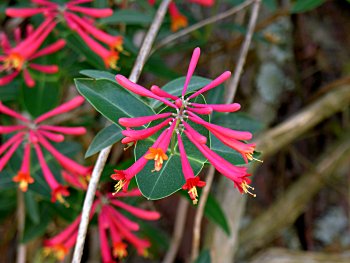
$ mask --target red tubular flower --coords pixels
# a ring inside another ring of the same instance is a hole
[[[188,0],[191,2],[199,4],[205,6],[210,6],[214,5],[215,1],[216,0]]]
[[[26,192],[28,187],[28,184],[30,184],[34,183],[34,179],[31,177],[30,172],[30,156],[31,146],[28,142],[25,146],[24,151],[23,159],[21,167],[19,172],[18,173],[13,179],[14,182],[19,183],[19,188],[20,188],[22,192]]]
[[[81,127],[66,127],[50,125],[45,125],[41,124],[44,120],[72,110],[80,106],[84,101],[83,97],[79,96],[63,104],[44,114],[33,120],[31,120],[5,106],[0,101],[0,113],[13,117],[23,124],[10,126],[0,126],[0,134],[16,132],[17,133],[7,140],[0,148],[0,171],[4,168],[15,151],[24,143],[24,151],[22,165],[18,173],[12,180],[19,183],[19,187],[22,191],[26,191],[29,184],[34,183],[34,179],[30,175],[30,159],[31,147],[33,146],[37,156],[45,179],[52,191],[52,202],[59,201],[64,202],[63,197],[68,195],[69,193],[66,187],[61,185],[56,179],[50,170],[45,160],[41,146],[54,156],[60,165],[72,174],[69,175],[76,177],[75,180],[67,176],[69,182],[76,186],[81,177],[86,178],[90,172],[90,168],[81,165],[70,159],[55,149],[48,140],[59,142],[64,140],[64,134],[77,135],[85,134],[85,128]]]
[[[131,220],[119,211],[122,209],[136,217],[145,220],[157,220],[160,216],[159,212],[151,211],[147,211],[130,205],[125,203],[120,200],[115,199],[115,197],[121,198],[124,197],[141,196],[140,192],[137,188],[127,193],[120,193],[113,196],[112,194],[103,195],[98,192],[90,213],[90,221],[97,213],[101,255],[103,263],[115,262],[115,259],[120,259],[127,256],[127,243],[132,244],[137,250],[140,255],[145,255],[147,248],[151,245],[148,240],[137,237],[134,233],[139,230],[139,225]],[[56,236],[44,241],[44,250],[47,254],[52,254],[59,260],[63,260],[65,256],[74,245],[77,238],[79,224],[81,219],[81,214],[69,226]]]
[[[188,25],[188,21],[186,17],[180,13],[175,3],[173,2],[171,2],[168,7],[169,13],[171,20],[171,30],[174,32],[178,31],[181,28],[187,27]]]
[[[182,188],[183,190],[187,190],[189,195],[193,202],[193,204],[197,204],[198,200],[198,198],[197,200],[198,195],[196,187],[203,187],[207,184],[203,181],[202,180],[201,182],[199,177],[195,177],[191,166],[188,160],[184,146],[181,137],[181,136],[178,132],[177,136],[178,140],[178,145],[181,159],[182,167],[184,175],[186,182],[183,186]]]
[[[5,12],[7,16],[14,17],[19,17],[24,18],[33,16],[37,14],[42,14],[47,17],[53,17],[58,15],[62,12],[76,12],[81,13],[85,15],[97,18],[101,18],[110,16],[113,14],[113,10],[109,8],[99,9],[94,8],[77,6],[77,5],[85,3],[92,2],[92,0],[80,0],[82,1],[76,0],[70,1],[63,6],[61,6],[54,2],[42,0],[31,0],[31,2],[38,5],[38,7],[22,8],[7,8]]]
[[[35,82],[32,78],[28,70],[30,67],[30,69],[50,74],[56,73],[58,70],[58,66],[54,65],[41,65],[30,62],[39,57],[53,53],[63,48],[65,44],[65,40],[60,40],[40,50],[38,50],[51,31],[52,31],[56,24],[52,18],[47,18],[36,30],[28,35],[27,38],[19,42],[15,47],[11,47],[7,38],[3,33],[1,36],[1,42],[4,55],[0,59],[1,64],[0,68],[0,72],[4,72],[6,75],[0,78],[0,86],[8,84],[22,71],[25,82],[28,87],[32,87],[35,86]]]
[[[69,1],[65,4],[61,6],[58,4],[50,1],[40,0],[32,0],[32,2],[38,5],[37,7],[27,8],[6,8],[6,14],[11,17],[29,17],[38,14],[44,14],[45,17],[50,18],[56,17],[58,21],[66,21],[69,28],[77,32],[79,35],[94,52],[101,57],[108,68],[116,68],[116,64],[119,58],[119,52],[123,51],[123,36],[112,36],[94,26],[92,22],[95,18],[102,18],[110,16],[113,14],[113,10],[109,8],[102,8],[98,9],[96,8],[77,6],[80,4],[92,2],[92,0],[77,0]],[[98,40],[108,45],[110,50],[107,49],[91,38],[88,34],[89,34]],[[84,15],[82,17],[76,14]],[[9,78],[13,77],[12,74]]]
[[[118,182],[115,186],[115,193],[113,194],[117,194],[123,188],[123,192],[127,192],[128,187],[131,179],[144,168],[147,163],[149,159],[145,158],[149,152],[147,152],[143,157],[139,158],[134,164],[127,169],[125,170],[114,170],[115,173],[111,175],[111,179],[118,181]],[[170,128],[169,128],[165,130],[164,130],[160,136],[157,139],[151,148],[158,148],[158,147],[160,143],[166,136],[169,132]],[[160,160],[158,157],[156,161],[160,162]],[[157,166],[157,164],[154,165]]]
[[[182,14],[181,14],[176,5],[173,1],[169,5],[168,9],[171,20],[171,29],[173,32],[177,31],[182,28],[187,27],[188,23],[188,21],[186,17]],[[197,4],[208,7],[212,6],[215,2],[215,0],[188,0],[188,2],[196,3]],[[154,5],[156,1],[154,0],[148,0],[148,3],[153,6]]]
[[[168,119],[157,125],[134,131],[129,129],[132,127],[142,126],[152,121],[161,119],[171,116],[170,128],[163,131],[153,146],[149,148],[148,152],[138,160],[129,168],[123,171],[114,171],[117,173],[113,175],[111,179],[120,180],[115,187],[118,192],[122,187],[124,191],[128,188],[123,186],[134,176],[143,169],[146,164],[145,159],[155,159],[155,169],[152,171],[159,171],[164,161],[168,159],[167,152],[170,141],[176,132],[183,172],[186,182],[183,186],[183,189],[188,191],[193,203],[197,203],[198,196],[196,187],[202,187],[206,184],[193,174],[190,163],[186,156],[186,152],[181,137],[183,135],[187,136],[190,140],[218,171],[228,178],[233,182],[240,192],[248,193],[254,195],[248,190],[253,188],[249,186],[250,182],[249,175],[246,167],[240,167],[233,165],[210,149],[206,144],[207,138],[195,130],[190,123],[198,124],[204,127],[222,142],[226,145],[239,152],[245,161],[252,160],[255,147],[255,143],[247,144],[243,141],[252,139],[252,133],[245,131],[239,131],[206,122],[195,114],[209,114],[213,111],[224,112],[234,112],[240,109],[240,105],[236,103],[226,105],[216,104],[201,104],[190,101],[199,95],[216,87],[221,84],[232,75],[228,70],[205,86],[191,95],[187,95],[187,89],[199,59],[200,53],[200,49],[196,48],[193,53],[192,58],[190,62],[181,97],[177,97],[162,90],[155,86],[148,90],[130,81],[123,76],[117,74],[116,81],[123,87],[141,96],[149,97],[163,102],[171,108],[175,109],[176,113],[164,111],[158,115],[132,118],[120,118],[119,123],[128,129],[122,132],[127,137],[122,140],[123,143],[146,138],[154,133],[148,132],[154,130],[158,131],[162,129],[168,121]]]

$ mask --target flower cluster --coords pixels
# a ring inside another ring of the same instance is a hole
[[[136,236],[134,232],[138,231],[140,227],[137,223],[131,220],[119,211],[121,209],[129,213],[138,218],[145,220],[157,220],[160,216],[159,212],[152,211],[148,211],[138,208],[132,206],[114,198],[116,197],[124,197],[141,196],[140,190],[136,189],[126,193],[120,193],[114,196],[110,194],[106,195],[97,192],[96,199],[93,204],[90,214],[90,220],[96,213],[98,220],[98,224],[100,244],[102,259],[102,263],[109,263],[114,262],[113,258],[120,259],[127,256],[127,242],[134,246],[139,254],[145,256],[147,255],[147,249],[152,244],[146,239],[142,239]],[[78,232],[78,228],[81,218],[80,214],[69,226],[60,233],[44,242],[44,253],[53,255],[59,260],[63,260],[69,251],[74,245],[76,241]],[[107,230],[112,244],[111,249],[109,239],[107,235]]]
[[[29,88],[35,86],[35,82],[31,76],[28,68],[48,74],[52,74],[58,72],[58,67],[55,65],[42,65],[31,62],[40,57],[51,54],[59,50],[65,46],[65,40],[59,40],[52,44],[40,50],[39,49],[44,41],[56,25],[56,23],[52,18],[48,18],[34,31],[32,26],[28,26],[26,32],[26,38],[22,40],[21,37],[21,31],[18,27],[15,31],[16,46],[12,47],[7,36],[3,32],[0,36],[0,42],[3,53],[0,57],[0,72],[6,73],[4,77],[0,77],[0,86],[8,84],[21,72],[23,72],[23,76],[26,84]]]
[[[187,17],[183,15],[178,9],[175,3],[172,1],[169,5],[168,9],[171,20],[171,29],[173,32],[177,31],[182,28],[187,27],[188,23]],[[215,0],[189,0],[189,2],[191,2],[210,7],[214,4]],[[156,1],[154,0],[148,0],[148,1],[150,5],[154,5]]]
[[[107,68],[117,68],[116,64],[119,58],[119,52],[123,51],[123,38],[120,36],[112,36],[94,26],[94,19],[107,17],[113,15],[113,10],[109,8],[105,8],[101,9],[79,6],[79,4],[92,2],[92,0],[76,0],[68,1],[65,5],[60,5],[52,1],[44,0],[31,0],[32,3],[37,4],[37,7],[25,8],[6,8],[6,15],[12,17],[19,17],[24,18],[33,16],[38,14],[42,14],[47,18],[55,18],[59,21],[65,21],[70,29],[77,32],[78,34],[91,49],[93,51],[103,60]],[[96,39],[107,45],[107,47],[94,40]],[[79,13],[83,15],[82,17],[75,13]]]
[[[232,180],[240,192],[250,193],[249,188],[250,179],[246,167],[239,167],[232,164],[210,149],[206,144],[207,138],[194,129],[191,125],[191,123],[202,125],[224,144],[230,147],[240,153],[246,162],[253,159],[253,153],[255,148],[255,144],[247,144],[243,141],[252,139],[252,133],[245,131],[238,131],[212,124],[202,119],[199,115],[207,115],[212,113],[212,111],[223,112],[234,112],[240,110],[240,105],[236,103],[230,104],[203,104],[190,102],[199,95],[219,85],[229,78],[231,74],[228,70],[199,90],[189,95],[186,92],[200,55],[200,49],[196,48],[193,53],[192,58],[190,62],[181,97],[174,96],[156,86],[152,86],[150,90],[132,82],[122,75],[117,75],[116,80],[121,86],[138,95],[155,99],[162,102],[167,106],[169,110],[152,116],[147,116],[132,118],[119,118],[119,124],[127,128],[122,132],[125,137],[121,143],[131,144],[149,137],[161,130],[164,129],[158,138],[145,154],[135,162],[132,166],[125,170],[117,170],[112,174],[111,178],[118,181],[114,188],[117,192],[121,189],[126,190],[131,179],[145,167],[146,163],[150,160],[154,160],[155,164],[154,171],[159,171],[162,167],[163,162],[168,159],[167,152],[171,139],[176,135],[184,176],[186,182],[183,186],[183,190],[187,190],[194,203],[197,203],[198,196],[196,187],[202,187],[206,184],[195,176],[186,154],[185,148],[181,137],[186,136],[221,174]],[[141,127],[153,121],[165,119],[160,123],[154,126],[137,130],[131,129],[135,127]]]
[[[84,101],[84,97],[78,96],[73,99],[61,105],[50,111],[45,113],[33,120],[30,119],[25,116],[20,114],[5,106],[0,101],[0,113],[7,115],[16,119],[19,124],[7,126],[0,126],[0,134],[16,133],[0,146],[0,170],[1,172],[17,149],[23,145],[24,150],[22,164],[16,176],[13,177],[13,181],[19,183],[19,187],[23,192],[27,191],[28,185],[35,182],[30,173],[31,155],[31,150],[33,146],[44,177],[52,192],[52,202],[59,201],[64,202],[63,196],[68,196],[69,194],[67,187],[60,184],[50,170],[46,161],[41,147],[45,148],[58,162],[65,170],[62,174],[64,178],[68,178],[69,182],[73,181],[71,174],[78,176],[85,176],[89,173],[89,168],[82,166],[59,152],[49,141],[58,142],[64,141],[64,134],[75,135],[83,135],[86,131],[84,127],[69,127],[50,125],[42,123],[49,118],[65,113],[74,109],[81,105]]]

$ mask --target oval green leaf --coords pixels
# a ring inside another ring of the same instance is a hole
[[[162,169],[158,172],[151,172],[154,168],[154,161],[149,161],[143,170],[136,175],[136,180],[141,193],[147,198],[151,200],[157,200],[168,196],[179,190],[185,182],[179,153],[176,144],[175,153],[171,155],[170,150],[167,153],[169,159],[164,162]],[[188,139],[184,134],[182,137],[186,152],[194,173],[196,176],[201,171],[206,161],[206,159],[192,143]],[[157,137],[159,136],[160,132],[155,135],[145,140],[137,142],[135,149],[135,158],[137,159],[143,156],[153,144]],[[209,132],[202,126],[189,121],[189,124],[201,134],[207,137],[208,143],[210,146]],[[206,103],[203,96],[198,96],[195,101],[198,103]],[[209,116],[202,117],[207,121],[209,121]],[[166,108],[162,111],[170,111],[170,108]],[[157,124],[157,122],[153,122],[150,126]]]
[[[122,139],[123,135],[121,133],[123,129],[119,126],[113,124],[107,127],[106,127],[97,133],[90,145],[85,155],[85,159],[91,156],[105,148],[117,142]]]
[[[122,117],[132,117],[139,116],[152,115],[156,113],[144,102],[138,98],[134,96],[122,87],[115,82],[109,80],[103,79],[75,79],[75,83],[78,90],[89,102],[95,109],[112,122],[118,125],[118,119]]]

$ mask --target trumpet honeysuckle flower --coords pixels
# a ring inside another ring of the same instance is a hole
[[[127,250],[128,244],[134,246],[140,255],[146,255],[147,249],[152,244],[146,239],[142,239],[136,236],[135,232],[139,231],[140,227],[138,223],[134,222],[122,213],[119,211],[123,210],[128,214],[130,214],[137,218],[144,220],[157,220],[161,215],[157,212],[144,210],[130,205],[118,199],[125,197],[141,196],[140,192],[137,188],[127,193],[119,193],[114,196],[110,194],[104,195],[97,191],[96,198],[91,208],[90,217],[90,221],[94,215],[97,215],[101,255],[103,263],[115,262],[115,260],[125,258],[128,254]],[[79,224],[82,216],[80,214],[69,226],[60,233],[53,237],[44,241],[44,250],[47,255],[52,255],[59,260],[63,260],[70,250],[75,244],[77,237]]]
[[[182,189],[187,190],[195,205],[198,200],[197,187],[204,187],[205,183],[195,176],[187,156],[182,137],[186,136],[198,149],[220,173],[231,180],[241,193],[248,193],[254,196],[249,189],[253,189],[250,185],[249,175],[246,167],[233,165],[213,151],[207,145],[207,137],[196,131],[193,124],[195,124],[203,126],[223,143],[241,154],[246,163],[250,160],[254,160],[253,155],[255,147],[253,143],[248,144],[243,141],[252,139],[252,133],[245,131],[239,131],[209,123],[197,115],[209,115],[212,111],[225,112],[234,112],[239,110],[241,106],[237,103],[227,104],[203,104],[192,102],[197,96],[218,86],[228,79],[232,74],[228,71],[223,73],[208,84],[197,91],[193,93],[187,94],[187,89],[197,64],[200,54],[200,49],[196,48],[193,53],[185,80],[181,96],[179,97],[170,94],[156,86],[152,86],[150,90],[130,81],[122,75],[117,75],[116,80],[121,86],[138,95],[155,99],[162,102],[169,107],[158,114],[151,116],[146,116],[131,118],[119,118],[119,124],[128,128],[121,133],[126,137],[124,142],[132,142],[137,143],[138,140],[143,140],[164,129],[156,141],[141,158],[138,159],[132,166],[125,170],[115,170],[115,174],[111,175],[112,179],[120,181],[115,186],[116,191],[123,189],[125,192],[131,179],[144,168],[148,160],[155,159],[155,168],[153,171],[161,171],[163,163],[167,161],[168,157],[167,153],[170,141],[177,140],[185,183]],[[144,126],[152,121],[157,121],[157,125],[151,125],[146,128]],[[139,127],[142,129],[134,130],[135,127]]]
[[[87,16],[90,16],[96,18],[102,18],[110,16],[113,14],[113,10],[109,8],[94,8],[78,6],[80,4],[92,2],[94,0],[73,0],[68,2],[62,6],[57,3],[53,1],[45,0],[31,0],[32,3],[38,5],[34,7],[18,8],[7,8],[5,12],[7,16],[25,18],[40,14],[44,15],[46,17],[56,17],[61,14],[68,13],[77,12]]]
[[[86,133],[85,127],[67,127],[43,124],[44,121],[50,118],[70,111],[80,106],[84,101],[84,97],[78,96],[71,100],[61,105],[48,112],[47,112],[32,120],[18,113],[7,107],[0,102],[0,113],[15,118],[19,124],[7,126],[0,126],[0,134],[16,133],[0,146],[0,171],[2,171],[14,153],[23,143],[24,147],[22,165],[17,175],[13,176],[13,181],[19,183],[19,187],[23,192],[27,191],[28,185],[34,183],[34,179],[31,177],[30,170],[31,149],[33,148],[36,154],[44,177],[52,192],[52,202],[58,201],[65,202],[63,197],[69,195],[67,187],[60,184],[50,170],[44,157],[43,149],[50,153],[65,170],[63,173],[70,173],[75,175],[75,182],[72,178],[70,182],[74,185],[73,180],[77,186],[79,176],[86,177],[91,169],[75,162],[58,151],[49,141],[60,142],[64,141],[64,135],[81,135]]]
[[[51,18],[57,18],[58,21],[65,21],[68,27],[72,30],[77,32],[91,50],[101,57],[107,68],[111,68],[115,69],[119,56],[119,52],[123,51],[123,36],[113,36],[99,29],[94,25],[93,20],[95,18],[102,18],[110,16],[113,14],[113,10],[109,8],[92,8],[79,6],[79,4],[92,2],[92,0],[77,0],[69,1],[63,5],[50,1],[32,0],[32,3],[38,5],[37,7],[25,8],[6,8],[6,14],[11,17],[29,17],[38,14],[42,14],[46,17]],[[108,49],[98,42],[94,40],[91,36],[108,45]],[[80,17],[77,13],[84,15]]]
[[[169,128],[165,129],[150,148],[158,149],[158,153],[161,153],[162,157],[162,163],[160,163],[160,158],[154,158],[157,156],[149,156],[150,152],[149,150],[144,156],[140,158],[132,165],[128,169],[124,170],[114,170],[115,173],[111,175],[112,179],[119,182],[115,185],[115,193],[118,193],[122,188],[124,192],[127,192],[128,187],[131,180],[134,176],[142,170],[150,159],[154,159],[155,161],[155,170],[162,166],[163,160],[164,155],[166,151],[164,148],[159,147],[162,141],[162,147],[168,147],[170,142],[171,136],[175,127],[175,121]]]
[[[5,76],[0,77],[0,86],[8,84],[21,72],[23,73],[24,80],[27,86],[31,87],[35,86],[35,82],[32,77],[28,69],[34,70],[48,74],[53,74],[58,72],[58,65],[42,65],[31,62],[40,57],[54,53],[61,49],[65,46],[65,41],[61,39],[52,44],[45,47],[39,50],[39,48],[56,25],[52,18],[47,18],[34,32],[30,26],[27,32],[27,37],[23,40],[21,40],[19,31],[15,29],[15,33],[17,45],[12,48],[6,34],[0,34],[1,42],[1,46],[4,54],[0,56],[0,69],[1,75],[5,74]]]
[[[175,3],[173,2],[171,2],[168,9],[171,20],[171,31],[175,32],[182,28],[186,27],[188,26],[188,22],[187,17],[180,13]]]
[[[168,9],[171,21],[171,30],[174,32],[179,30],[180,29],[188,26],[188,22],[187,17],[182,14],[178,9],[175,3],[172,1],[169,5]],[[197,4],[208,7],[212,6],[215,2],[215,0],[188,0],[188,2],[196,3]],[[148,1],[150,5],[154,5],[156,1],[154,0],[148,0]]]

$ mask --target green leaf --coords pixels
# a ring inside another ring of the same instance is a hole
[[[96,80],[100,80],[102,79],[109,80],[115,83],[116,82],[115,77],[115,75],[111,73],[106,71],[96,70],[81,70],[79,73],[88,77],[92,78]]]
[[[264,128],[264,124],[261,122],[251,117],[245,113],[239,112],[234,112],[236,113],[226,114],[218,114],[215,119],[212,120],[212,123],[229,128],[236,130],[247,131],[252,132],[250,133],[255,134],[260,131]]]
[[[11,214],[15,211],[17,203],[16,196],[16,191],[13,191],[13,189],[5,189],[0,191],[0,223]],[[0,176],[1,178],[1,174]]]
[[[164,162],[162,169],[158,172],[151,172],[154,168],[154,161],[149,161],[143,170],[136,175],[136,180],[141,193],[147,198],[153,200],[161,199],[170,195],[179,190],[185,182],[179,153],[177,147],[175,147],[176,153],[172,154],[168,151],[168,160]],[[206,161],[206,159],[192,143],[188,139],[184,134],[182,137],[187,155],[195,175],[197,175],[202,169]],[[156,135],[142,141],[138,141],[135,150],[135,158],[138,159],[143,156],[153,144],[157,137],[158,137],[160,133],[159,131]],[[202,126],[189,121],[189,124],[202,135],[207,137],[208,143],[210,146],[209,132]],[[198,103],[205,103],[205,100],[203,96],[199,96],[194,100]],[[171,111],[174,110],[167,107],[162,111]],[[209,116],[205,116],[204,119],[209,122]],[[152,126],[160,121],[152,123],[150,126]]]
[[[206,250],[201,251],[200,255],[198,257],[195,262],[196,263],[211,263],[211,257],[210,253],[208,249],[204,249]]]
[[[36,85],[34,88],[30,88],[23,86],[21,90],[21,98],[23,103],[25,107],[32,116],[36,117],[50,110],[55,107],[58,103],[60,98],[60,87],[57,82],[49,81],[47,79],[47,75],[43,74],[39,74],[36,80]]]
[[[108,24],[112,24],[121,23],[129,25],[149,25],[153,20],[153,14],[149,14],[134,10],[130,10],[124,9],[125,10],[120,10],[114,11],[113,15],[102,19],[101,18],[100,23],[105,25]]]
[[[4,102],[6,101],[10,101],[15,99],[18,97],[19,91],[18,87],[19,85],[18,83],[16,84],[14,86],[12,82],[11,84],[4,86],[0,88],[0,101]]]
[[[35,196],[33,192],[29,191],[28,191],[24,193],[24,199],[26,208],[26,212],[29,217],[34,224],[39,224],[40,220],[40,217],[38,204],[38,200],[35,199]]]
[[[291,10],[292,13],[300,13],[312,10],[323,4],[326,0],[297,0],[293,6]]]
[[[43,235],[44,234],[47,227],[51,220],[52,216],[49,210],[49,206],[47,204],[43,204],[40,208],[40,223],[36,224],[33,223],[27,220],[24,232],[21,243],[26,243],[35,238]]]
[[[105,79],[75,79],[75,83],[78,90],[89,102],[95,109],[112,122],[118,125],[118,119],[122,117],[130,117],[150,115],[156,114],[148,105],[138,98],[134,96],[122,87],[115,82],[110,81]]]
[[[230,229],[225,215],[220,205],[213,195],[209,193],[208,199],[206,203],[204,213],[205,211],[205,216],[209,219],[214,223],[221,227],[224,232],[229,235],[230,233]]]
[[[123,129],[120,127],[116,125],[113,124],[107,127],[106,127],[100,131],[99,132],[94,138],[89,147],[85,155],[85,159],[91,156],[105,148],[117,142],[122,139],[123,135],[121,133]]]
[[[162,91],[163,90],[173,95],[177,96],[181,96],[186,77],[181,77],[169,82],[162,87]],[[212,81],[209,79],[197,76],[192,76],[192,77],[187,89],[187,93],[197,90],[203,87]],[[156,108],[163,104],[160,102],[155,100],[150,104],[152,108]],[[220,89],[221,85],[216,88],[216,89]]]

